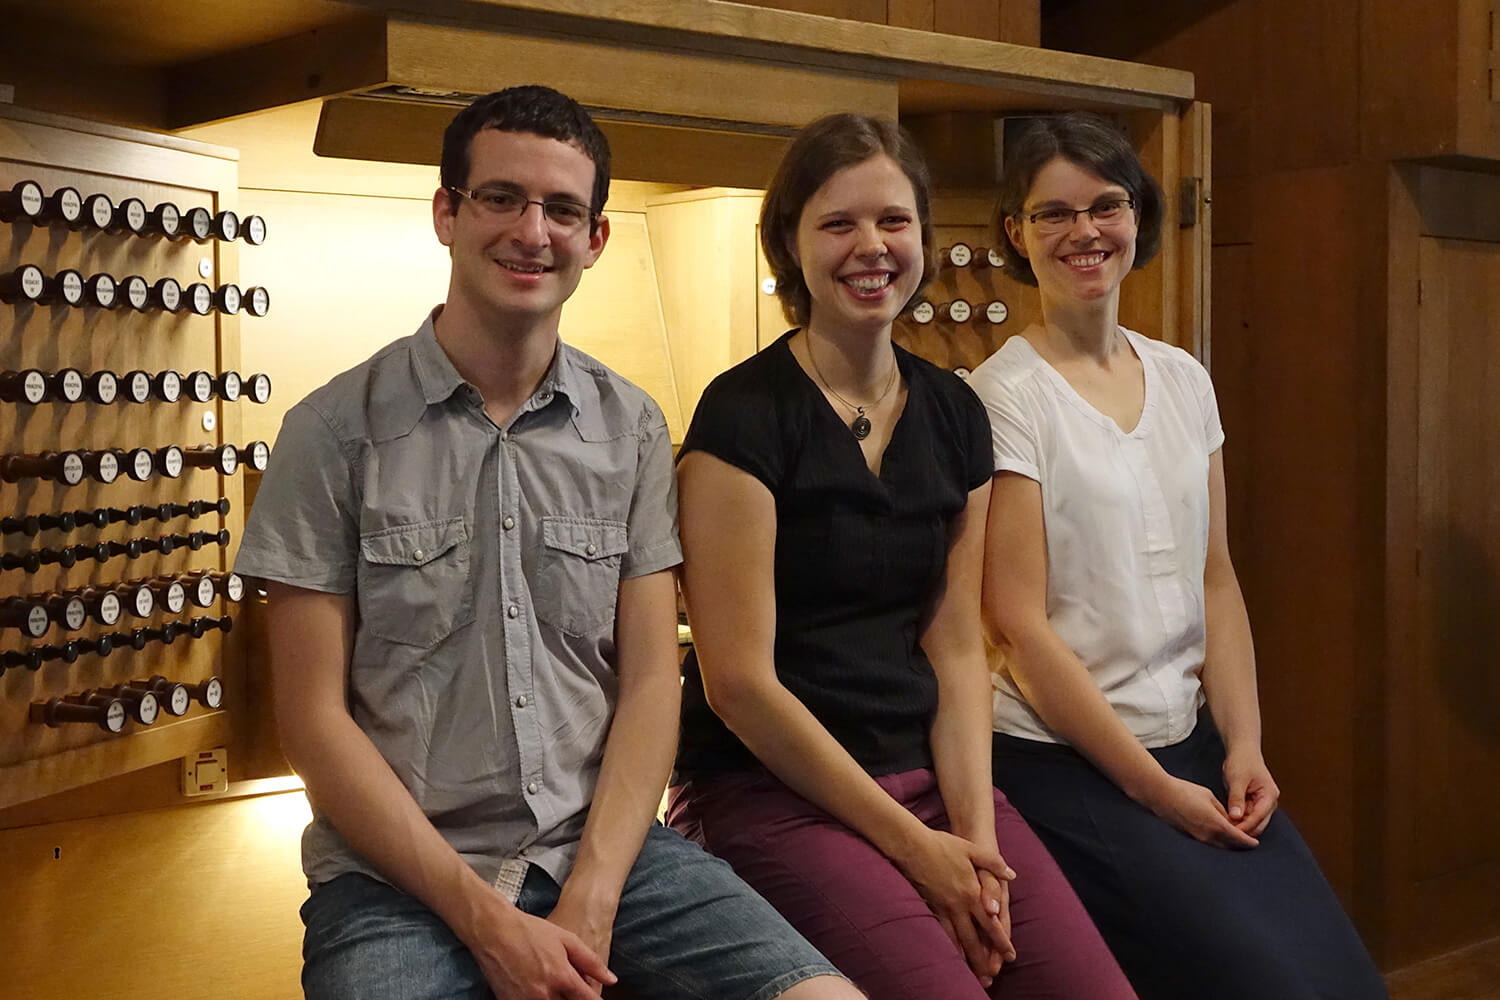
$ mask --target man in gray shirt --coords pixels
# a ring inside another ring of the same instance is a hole
[[[311,893],[306,905],[303,986],[309,998],[590,997],[618,977],[639,997],[738,1000],[853,998],[859,994],[723,864],[652,821],[674,754],[679,705],[673,568],[680,562],[670,448],[662,412],[644,393],[557,337],[561,308],[608,242],[609,151],[604,138],[582,107],[547,87],[519,87],[478,99],[449,125],[432,209],[435,231],[452,256],[449,295],[415,332],[317,390],[288,413],[248,523],[237,569],[267,581],[275,702],[285,753],[305,780],[315,814],[302,846]]]

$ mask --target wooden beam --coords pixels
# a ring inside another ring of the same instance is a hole
[[[612,43],[652,48],[679,48],[703,54],[725,55],[905,79],[926,79],[1016,88],[1036,95],[1091,98],[1121,109],[1136,107],[1176,111],[1194,95],[1192,75],[1181,71],[986,40],[951,36],[910,28],[851,22],[827,17],[712,0],[421,0],[348,0],[356,4],[417,20],[448,21],[478,28],[589,37]]]
[[[386,21],[380,16],[362,15],[344,23],[175,66],[167,71],[167,102],[165,114],[168,129],[182,129],[308,100],[378,87],[387,82]]]

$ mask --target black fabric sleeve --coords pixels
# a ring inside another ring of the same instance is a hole
[[[679,453],[679,459],[691,451],[701,450],[754,476],[775,494],[781,482],[786,465],[783,428],[784,417],[776,403],[776,387],[773,374],[758,355],[715,378],[702,395]]]
[[[965,429],[965,471],[967,488],[971,492],[990,480],[994,473],[994,458],[991,443],[991,427],[985,407],[976,394],[965,385],[961,394],[961,411]]]

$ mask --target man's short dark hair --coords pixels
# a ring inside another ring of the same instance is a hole
[[[823,117],[802,128],[785,155],[767,191],[761,212],[760,238],[764,254],[776,281],[776,292],[788,320],[796,326],[806,326],[811,312],[811,295],[793,250],[802,213],[809,199],[837,172],[882,154],[891,157],[912,184],[922,238],[924,269],[922,279],[911,298],[916,299],[933,275],[933,231],[930,208],[931,186],[925,159],[910,135],[890,120],[861,114],[839,113]]]
[[[1084,111],[1037,118],[1013,141],[1007,139],[1003,172],[994,216],[995,240],[1005,261],[1005,270],[1010,276],[1027,285],[1038,285],[1031,263],[1015,247],[1005,230],[1005,219],[1019,217],[1038,173],[1046,164],[1059,157],[1111,183],[1123,186],[1134,202],[1138,225],[1134,269],[1145,267],[1160,249],[1164,208],[1162,190],[1142,164],[1137,153],[1122,131],[1102,116]]]
[[[595,175],[590,207],[595,216],[602,212],[608,196],[610,177],[610,151],[606,138],[586,110],[574,100],[549,87],[537,85],[527,85],[509,88],[480,97],[457,114],[445,131],[440,168],[440,182],[449,192],[451,210],[457,213],[459,200],[451,190],[468,186],[472,140],[483,129],[529,133],[569,143],[579,148],[595,165]]]

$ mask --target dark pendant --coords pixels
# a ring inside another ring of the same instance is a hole
[[[851,430],[856,439],[863,440],[868,437],[871,431],[872,427],[870,420],[861,413],[855,419],[851,425]]]

